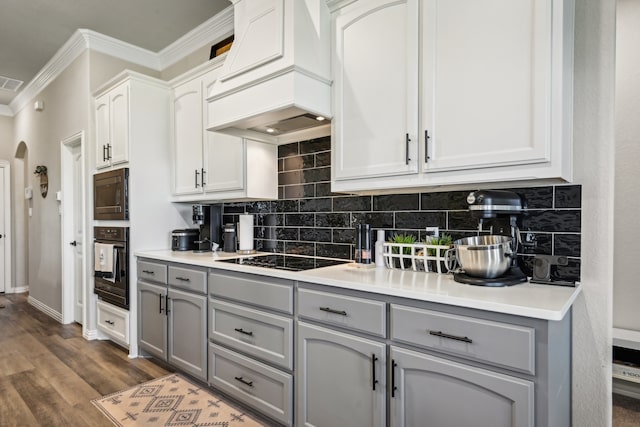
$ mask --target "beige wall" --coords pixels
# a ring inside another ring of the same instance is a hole
[[[15,115],[13,144],[13,152],[20,141],[24,141],[28,148],[28,163],[24,166],[28,182],[23,183],[19,176],[15,176],[14,191],[21,195],[24,186],[33,186],[34,195],[31,205],[34,213],[28,219],[28,246],[29,250],[27,262],[30,296],[58,313],[61,309],[61,263],[60,218],[55,193],[60,190],[60,142],[75,133],[89,130],[89,95],[88,54],[85,52],[33,99],[44,102],[45,110],[38,112],[32,108],[33,101]],[[49,193],[45,199],[40,195],[38,178],[32,173],[37,165],[46,165],[48,169]],[[17,240],[25,236],[14,236]]]
[[[215,42],[203,46],[181,60],[163,70],[161,75],[164,80],[170,80],[209,60],[210,50],[211,45],[215,44]],[[224,39],[226,36],[221,39]]]
[[[128,62],[118,58],[95,51],[89,51],[90,60],[89,65],[89,76],[90,94],[94,92],[122,71],[126,69],[154,77],[159,78],[161,73],[152,69]]]
[[[9,117],[0,115],[0,159],[8,160],[10,161],[13,157],[14,153],[13,148],[14,148],[13,141],[13,125],[14,121],[13,117]]]

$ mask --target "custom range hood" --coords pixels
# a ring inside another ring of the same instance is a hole
[[[274,144],[278,144],[330,134],[331,102],[330,58],[330,25],[328,8],[325,0],[231,0],[234,6],[235,39],[222,67],[218,79],[213,85],[208,96],[207,129]]]

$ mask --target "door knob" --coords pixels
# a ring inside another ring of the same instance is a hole
[[[69,243],[71,246],[77,246],[77,242],[75,240]]]

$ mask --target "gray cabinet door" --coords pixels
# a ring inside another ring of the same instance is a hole
[[[166,360],[167,342],[166,302],[167,288],[162,286],[155,285],[144,282],[138,282],[139,296],[139,307],[138,311],[139,320],[138,331],[140,348],[149,353],[161,359]]]
[[[390,354],[391,360],[390,410],[392,427],[404,426],[447,427],[473,426],[478,427],[534,427],[534,386],[533,382],[450,361],[429,355],[398,348],[392,346]]]
[[[300,322],[298,326],[296,380],[296,426],[336,427],[334,426],[365,427],[384,426],[386,413],[385,364],[386,357],[385,344],[348,334],[338,332]]]
[[[168,294],[169,305],[168,324],[168,347],[167,351],[169,363],[186,372],[205,381],[207,380],[207,297],[203,295],[196,295],[176,289],[169,289]]]

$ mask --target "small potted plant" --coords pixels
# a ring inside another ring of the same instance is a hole
[[[447,248],[450,248],[452,243],[452,237],[447,234],[443,234],[439,237],[433,237],[425,239],[425,243],[430,245],[447,246]],[[437,260],[429,260],[429,267],[428,271],[437,271]],[[436,256],[436,248],[428,248],[426,253],[430,256]],[[442,260],[441,267],[441,271],[446,272],[446,264]],[[440,249],[440,256],[444,257],[446,249]]]
[[[415,236],[410,234],[394,234],[388,241],[392,243],[407,244],[414,244],[417,240]],[[410,268],[412,260],[409,258],[397,258],[395,264],[396,268]],[[411,247],[402,247],[402,254],[411,255]],[[400,254],[400,247],[392,247],[392,253]]]

